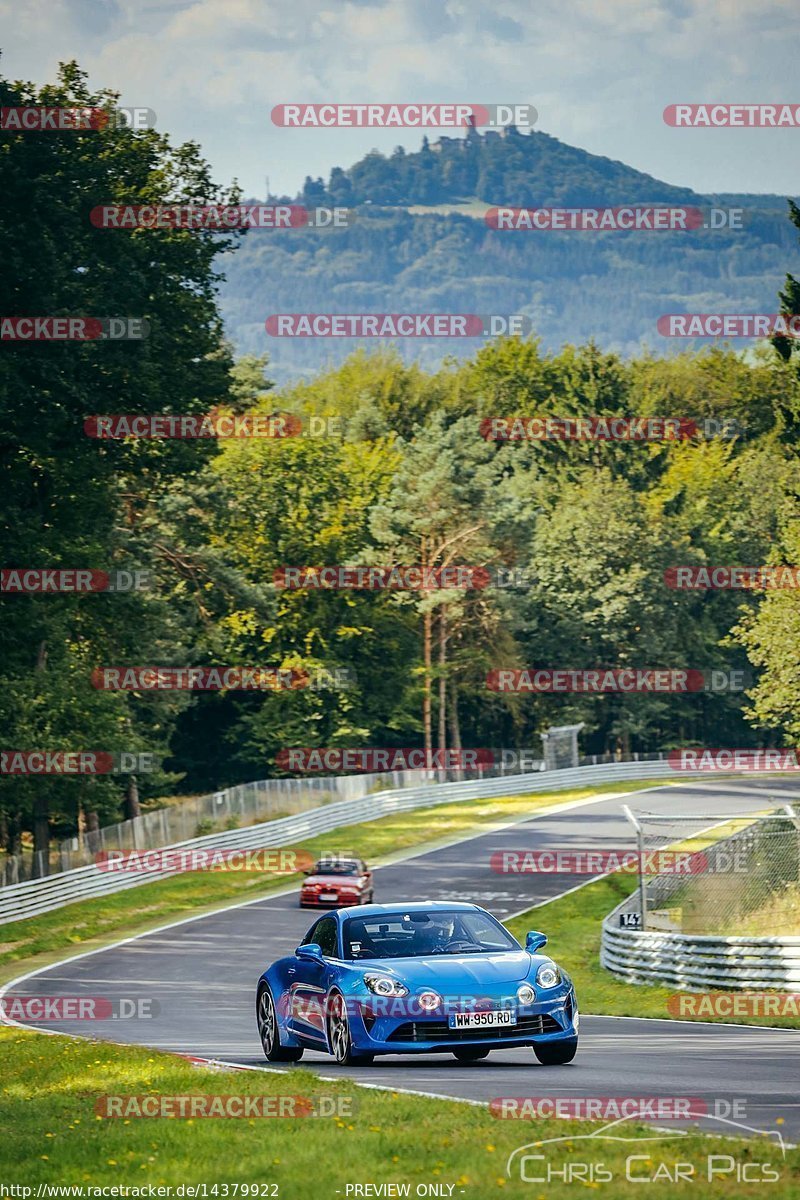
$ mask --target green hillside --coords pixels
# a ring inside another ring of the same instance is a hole
[[[237,252],[226,259],[222,307],[229,335],[240,352],[271,352],[274,375],[281,381],[341,361],[357,344],[354,339],[277,339],[266,336],[263,323],[269,314],[283,312],[419,312],[524,313],[548,350],[594,337],[602,347],[628,354],[647,346],[663,354],[671,347],[654,329],[659,314],[672,311],[774,311],[776,294],[797,252],[785,198],[777,196],[700,196],[691,189],[667,184],[626,165],[567,145],[543,133],[471,133],[466,138],[443,138],[410,155],[399,148],[389,158],[374,151],[347,170],[334,168],[328,181],[307,179],[298,200],[309,205],[343,205],[357,208],[354,226],[340,230],[249,231]],[[608,206],[651,203],[743,208],[742,229],[699,229],[682,232],[506,232],[489,228],[482,216],[488,206]],[[469,356],[476,341],[406,339],[399,347],[404,356],[434,369],[446,355]]]

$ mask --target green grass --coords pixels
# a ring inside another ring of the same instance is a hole
[[[636,985],[624,982],[600,966],[599,957],[602,920],[639,885],[637,878],[627,874],[616,874],[585,886],[561,898],[536,907],[506,923],[512,934],[523,942],[528,929],[538,929],[548,934],[547,952],[563,965],[573,978],[582,1011],[600,1015],[620,1015],[668,1019],[672,1016],[667,1007],[668,998],[676,993],[676,988],[652,985]],[[742,1018],[731,1016],[723,1019],[735,1023],[799,1028],[800,1019],[792,1017]]]
[[[330,1083],[300,1069],[289,1074],[199,1070],[177,1057],[150,1051],[5,1029],[0,1031],[3,1074],[0,1083],[0,1181],[5,1185],[144,1186],[277,1184],[279,1200],[344,1199],[346,1184],[409,1183],[413,1197],[419,1184],[453,1185],[453,1197],[483,1200],[490,1195],[559,1200],[580,1194],[581,1184],[557,1182],[537,1187],[505,1174],[508,1153],[530,1141],[589,1133],[598,1126],[576,1121],[495,1119],[485,1107],[359,1088],[349,1081]],[[732,1192],[742,1200],[767,1194],[800,1198],[800,1152],[789,1150],[785,1162],[774,1146],[763,1141],[724,1142],[691,1132],[687,1137],[666,1142],[567,1142],[541,1150],[558,1169],[576,1159],[602,1161],[615,1177],[603,1194],[615,1198],[641,1195],[641,1184],[625,1181],[625,1158],[632,1154],[650,1154],[655,1165],[660,1161],[692,1163],[700,1174],[696,1181],[662,1187],[655,1196],[710,1197]],[[98,1118],[94,1106],[101,1096],[188,1095],[302,1096],[338,1106],[339,1116],[286,1118],[192,1119]],[[747,1164],[772,1163],[781,1180],[775,1192],[758,1183],[704,1182],[707,1154],[728,1154]],[[542,1078],[529,1090],[546,1095],[546,1080],[570,1068],[542,1068]],[[648,1134],[647,1127],[628,1123],[625,1137]]]
[[[800,884],[786,883],[782,891],[776,892],[767,899],[760,908],[740,916],[723,931],[746,936],[797,936],[800,932]]]
[[[39,966],[48,965],[78,950],[96,949],[120,937],[145,932],[169,920],[210,911],[270,893],[301,877],[255,872],[218,871],[189,873],[135,887],[123,892],[76,903],[46,914],[0,926],[0,984]],[[501,822],[521,820],[543,808],[608,792],[627,792],[669,781],[653,781],[616,783],[598,787],[445,804],[380,818],[297,843],[314,855],[335,850],[358,854],[371,864],[416,847],[421,850],[445,840],[479,832]]]

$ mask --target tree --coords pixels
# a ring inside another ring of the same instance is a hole
[[[780,293],[781,311],[788,316],[795,316],[800,313],[800,280],[787,273],[784,288]],[[776,335],[773,339],[773,345],[784,361],[789,361],[792,355],[798,353],[798,340],[784,335]],[[790,222],[800,231],[800,208],[792,199],[788,200]]]
[[[496,449],[480,440],[476,419],[464,418],[449,425],[442,414],[432,417],[424,427],[418,428],[412,441],[400,443],[402,459],[388,497],[373,508],[369,527],[377,542],[385,547],[394,565],[418,565],[426,572],[442,571],[457,564],[482,567],[500,562],[500,553],[490,537],[502,503],[502,474],[498,471]],[[432,750],[432,689],[435,676],[438,680],[439,714],[439,749],[445,749],[448,677],[447,650],[456,622],[461,623],[467,610],[463,592],[446,587],[409,594],[403,602],[414,607],[421,621],[422,669],[422,726],[426,752]],[[438,628],[438,662],[435,670],[433,665],[435,624]],[[458,725],[457,711],[452,719]]]
[[[172,147],[163,134],[120,127],[112,119],[103,128],[58,134],[2,136],[0,154],[5,200],[0,219],[7,266],[0,279],[0,312],[21,315],[123,316],[147,319],[151,334],[142,342],[4,343],[0,364],[3,428],[0,457],[5,476],[2,518],[5,566],[113,569],[130,563],[142,511],[167,480],[197,468],[210,453],[208,446],[177,441],[99,441],[84,434],[85,418],[98,413],[203,413],[227,396],[231,359],[222,347],[213,261],[237,239],[177,229],[131,231],[94,228],[88,214],[99,203],[205,202],[220,198],[195,144]],[[53,738],[63,748],[116,748],[123,736],[145,748],[163,749],[166,733],[161,720],[138,709],[135,696],[91,692],[90,669],[125,653],[152,654],[169,625],[151,623],[159,602],[143,594],[2,596],[4,665],[0,693],[27,699],[6,707],[6,737],[19,748],[48,749],[39,739]],[[110,91],[91,92],[75,62],[62,66],[57,83],[43,87],[0,80],[1,105],[46,105],[113,110],[116,98]],[[57,821],[65,818],[63,781],[2,779],[7,823],[30,829],[34,795],[36,848],[45,852],[52,806]],[[103,815],[111,815],[114,793],[99,779],[86,791]]]

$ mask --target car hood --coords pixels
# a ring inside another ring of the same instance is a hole
[[[356,875],[342,876],[344,875],[333,875],[315,874],[306,878],[305,884],[319,884],[328,887],[332,887],[344,885],[353,886],[357,886],[360,882],[360,876]]]
[[[533,959],[527,951],[473,955],[444,954],[411,958],[374,960],[371,964],[363,963],[365,970],[375,974],[383,972],[403,982],[412,989],[429,987],[439,991],[460,985],[465,986],[483,987],[515,983],[528,977]]]

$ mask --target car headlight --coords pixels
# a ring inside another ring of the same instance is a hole
[[[524,983],[517,989],[517,998],[521,1004],[526,1005],[533,1003],[537,997],[534,989],[529,983]]]
[[[538,986],[547,989],[554,987],[561,982],[561,975],[560,971],[556,965],[552,963],[545,963],[540,966],[536,975],[536,982]]]
[[[419,1004],[422,1009],[426,1011],[430,1011],[440,1007],[443,1002],[441,997],[436,991],[428,990],[419,994],[417,998]]]
[[[385,997],[398,997],[408,995],[408,989],[405,985],[398,981],[386,976],[374,975],[365,975],[364,980],[365,984],[371,991],[377,995]]]

